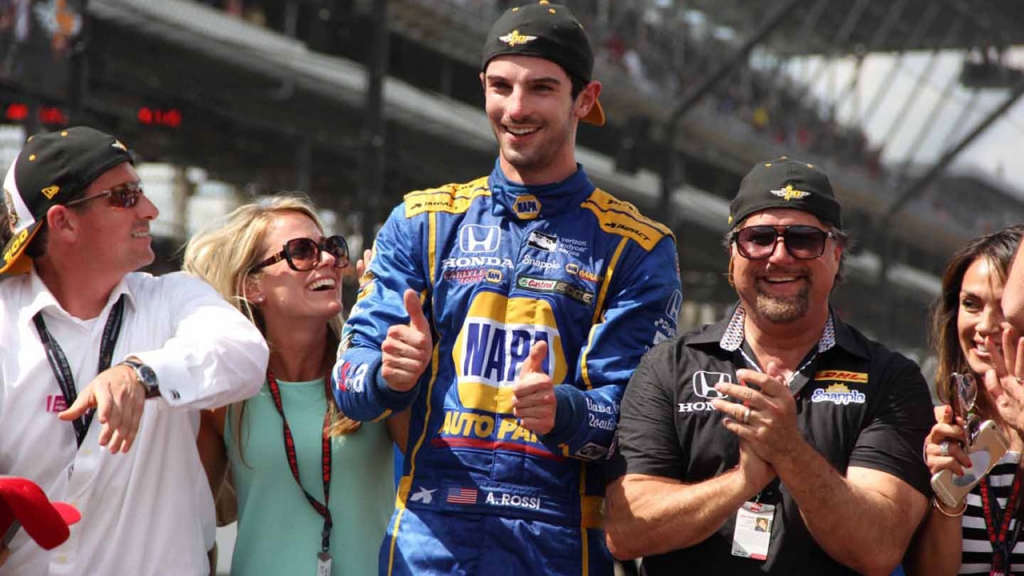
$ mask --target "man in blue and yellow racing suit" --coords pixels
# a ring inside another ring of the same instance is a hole
[[[602,472],[593,462],[604,460],[612,450],[620,400],[629,377],[647,348],[674,335],[681,296],[674,238],[668,230],[592,184],[575,159],[575,132],[579,120],[603,124],[599,83],[590,80],[593,60],[585,33],[566,7],[544,3],[510,10],[494,25],[485,48],[482,74],[488,114],[499,145],[499,159],[489,177],[408,194],[388,218],[375,241],[375,255],[343,334],[342,353],[333,373],[339,407],[348,416],[365,422],[411,408],[409,442],[394,515],[379,555],[381,575],[534,575],[611,576],[613,568],[601,528]]]

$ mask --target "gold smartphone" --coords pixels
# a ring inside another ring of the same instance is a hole
[[[943,504],[951,508],[958,508],[971,490],[1000,460],[1008,450],[1009,444],[1006,438],[998,429],[994,421],[986,420],[981,424],[970,445],[969,454],[972,464],[971,469],[964,468],[964,476],[956,476],[949,470],[942,470],[932,476],[931,485],[935,494]]]

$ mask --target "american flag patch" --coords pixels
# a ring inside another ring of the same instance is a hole
[[[475,488],[449,488],[448,490],[446,499],[448,503],[459,504],[476,504],[478,492]]]

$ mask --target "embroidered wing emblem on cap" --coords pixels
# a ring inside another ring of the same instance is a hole
[[[12,232],[17,229],[18,221],[18,216],[12,195],[8,190],[4,190],[4,203],[9,225]]]
[[[499,37],[499,40],[505,43],[510,47],[514,47],[518,45],[529,43],[537,38],[536,36],[521,35],[517,29],[504,36]]]
[[[786,188],[775,190],[769,190],[772,194],[783,199],[788,202],[793,199],[801,199],[809,195],[809,192],[795,190],[791,184],[784,187]]]

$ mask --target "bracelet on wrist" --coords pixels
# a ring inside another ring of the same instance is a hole
[[[936,498],[933,496],[932,501],[933,507],[942,514],[948,517],[962,517],[968,506],[965,498],[960,509],[950,510]]]

